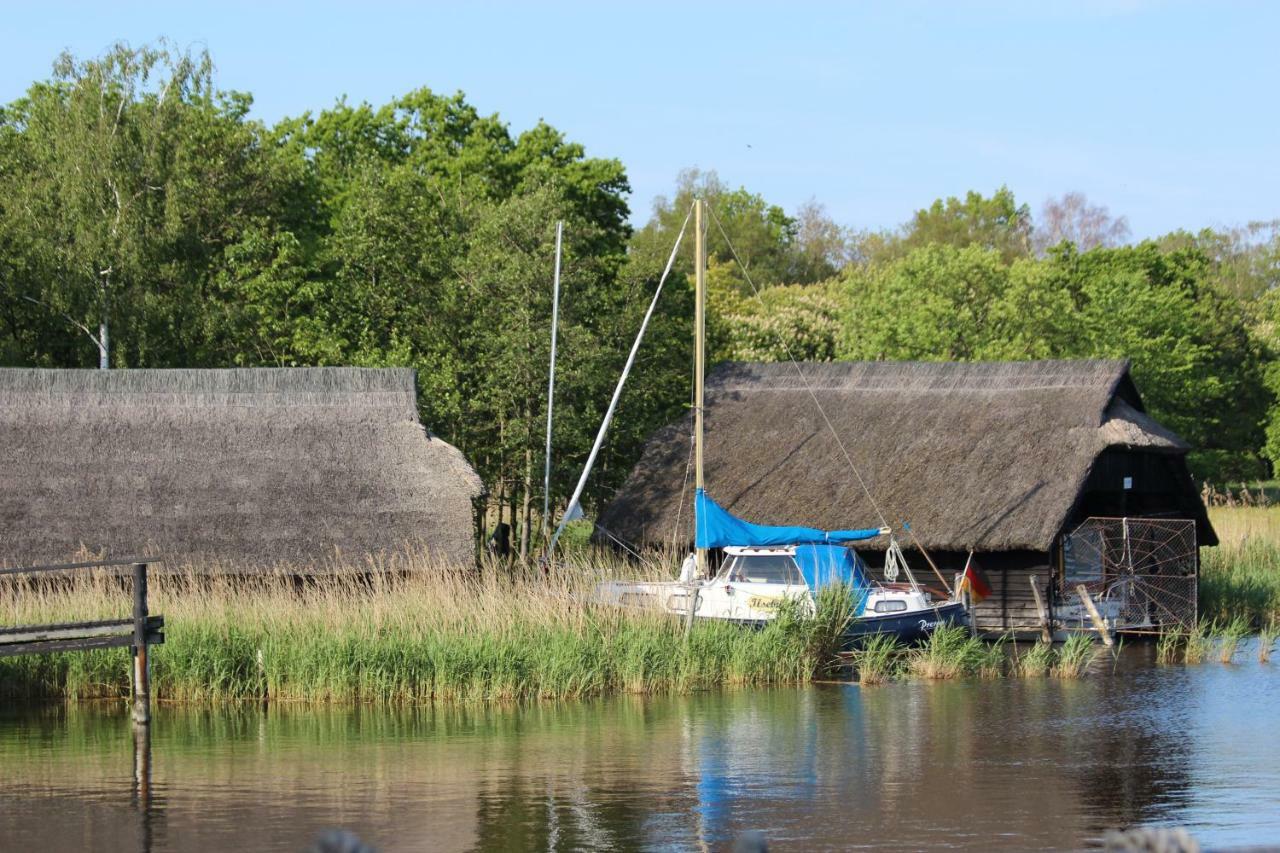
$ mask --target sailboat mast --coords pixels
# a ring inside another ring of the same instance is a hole
[[[545,538],[550,522],[549,512],[551,468],[553,410],[557,345],[558,310],[560,281],[563,221],[557,221],[556,234],[551,335],[548,397],[547,402],[547,415],[544,481],[544,504],[542,518],[543,534]]]
[[[703,446],[704,438],[704,384],[705,362],[705,271],[706,267],[705,244],[705,232],[703,222],[703,199],[695,200],[695,375],[694,379],[695,389],[694,409],[695,423],[695,486],[700,493],[704,488]],[[696,573],[700,577],[706,577],[707,563],[706,548],[695,548]],[[699,520],[695,503],[695,539]]]

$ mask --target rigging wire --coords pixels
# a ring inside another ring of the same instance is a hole
[[[872,495],[833,424],[827,415],[811,385],[793,354],[790,346],[785,337],[779,336],[789,360],[806,391],[812,399],[817,409],[850,469],[884,527],[892,528],[880,507]],[[752,280],[746,265],[740,258],[726,232],[713,206],[707,203],[707,208],[720,233],[743,274],[758,302],[763,306],[763,301],[759,290]]]

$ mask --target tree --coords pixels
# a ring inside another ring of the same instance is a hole
[[[847,311],[840,338],[840,357],[853,359],[970,360],[983,357],[1000,335],[993,319],[1000,314],[997,306],[1009,283],[1010,270],[996,250],[973,245],[961,247],[942,244],[915,249],[898,260],[866,269],[849,271],[844,284]]]
[[[843,280],[844,318],[837,351],[840,358],[869,359],[973,360],[1040,358],[1129,358],[1150,411],[1193,444],[1193,469],[1201,476],[1235,476],[1255,470],[1267,400],[1260,368],[1261,352],[1249,330],[1246,313],[1212,283],[1212,261],[1197,248],[1166,252],[1148,241],[1138,246],[1077,252],[1070,242],[1050,251],[1048,259],[1020,258],[1008,264],[994,248],[933,245],[913,250],[900,259],[866,269],[850,269]]]
[[[1128,239],[1130,232],[1128,222],[1124,216],[1112,218],[1107,207],[1091,205],[1083,193],[1069,191],[1060,198],[1050,198],[1045,201],[1040,217],[1033,234],[1033,242],[1038,253],[1043,254],[1051,247],[1064,242],[1072,242],[1082,253],[1100,247],[1111,248],[1122,244]]]
[[[974,191],[969,191],[963,200],[955,197],[935,200],[930,207],[918,210],[905,228],[897,247],[899,253],[930,245],[947,245],[961,248],[970,246],[997,251],[1005,262],[1030,254],[1032,224],[1029,207],[1017,204],[1012,192],[1002,185],[989,199]]]
[[[827,215],[822,206],[812,201],[801,207],[796,217],[788,216],[782,208],[743,188],[731,191],[714,171],[687,169],[679,173],[675,196],[656,198],[649,222],[636,234],[632,242],[632,252],[652,259],[666,256],[696,197],[703,197],[711,211],[707,225],[707,250],[709,262],[733,265],[725,271],[732,276],[738,291],[744,296],[752,293],[752,283],[758,290],[780,284],[809,284],[829,278],[844,260],[847,252],[846,234]],[[692,273],[693,240],[686,240],[682,247],[680,271]]]
[[[723,327],[719,334],[719,348],[713,351],[717,359],[777,362],[792,359],[799,361],[832,361],[836,356],[842,304],[833,285],[789,285],[770,288],[762,292],[760,299],[743,300],[735,311],[721,316],[718,321]]]
[[[50,333],[40,356],[16,340],[9,345],[18,358],[63,366],[84,365],[93,351],[100,366],[193,364],[210,354],[206,346],[220,319],[208,292],[212,265],[255,217],[270,216],[273,202],[284,194],[275,182],[270,151],[261,146],[261,127],[245,121],[249,97],[213,90],[210,59],[161,47],[134,50],[118,44],[100,58],[80,62],[66,54],[57,63],[53,80],[32,86],[26,96],[4,109],[4,159],[22,166],[0,173],[0,231],[8,248],[20,256],[3,281],[5,308],[16,319],[19,309]]]

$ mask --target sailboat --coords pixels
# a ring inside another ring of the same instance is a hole
[[[615,605],[655,609],[689,619],[717,619],[758,626],[776,618],[784,601],[795,601],[803,614],[815,614],[818,594],[826,587],[840,583],[853,596],[854,616],[844,634],[850,646],[866,636],[883,632],[905,642],[917,642],[942,626],[967,624],[967,607],[940,575],[947,592],[938,597],[917,582],[889,525],[829,531],[809,527],[755,524],[735,516],[710,498],[705,485],[703,457],[704,415],[706,256],[703,199],[696,199],[692,211],[695,236],[694,470],[695,474],[694,549],[683,563],[678,578],[666,582],[606,581],[597,587],[598,600]],[[575,491],[548,548],[549,557],[568,521],[583,517],[579,501],[653,310],[676,256],[689,220],[687,216],[633,346]],[[889,582],[875,582],[853,544],[886,536],[884,575]],[[714,552],[721,558],[713,569],[709,556]]]

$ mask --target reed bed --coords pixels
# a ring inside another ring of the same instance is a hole
[[[1280,618],[1280,507],[1226,507],[1210,509],[1210,516],[1222,544],[1216,547],[1202,549],[1199,606],[1201,618],[1227,624],[1238,617],[1244,617],[1252,627],[1258,628]]]
[[[477,571],[456,571],[424,563],[409,573],[336,572],[299,581],[289,574],[209,576],[198,571],[156,575],[151,581],[151,610],[166,617],[166,642],[152,650],[152,691],[159,700],[195,701],[248,700],[327,702],[487,702],[577,698],[612,693],[677,693],[728,685],[804,683],[827,666],[851,612],[848,594],[821,596],[816,618],[804,618],[797,608],[784,608],[778,619],[758,631],[700,619],[686,638],[682,622],[660,613],[594,604],[590,595],[598,578],[638,569],[582,556],[548,577],[536,570],[521,574],[493,567]],[[10,698],[99,698],[128,695],[128,655],[120,650],[0,659],[0,695]],[[72,583],[63,580],[9,585],[0,593],[0,624],[35,624],[127,616],[128,591],[113,577],[101,574]]]
[[[940,680],[974,677],[986,679],[1040,677],[1052,674],[1060,678],[1076,678],[1085,673],[1096,656],[1098,648],[1090,634],[1075,634],[1059,646],[1038,642],[1024,650],[1004,636],[992,642],[973,638],[964,628],[954,627],[937,630],[918,648],[908,648],[891,636],[878,635],[868,639],[851,655],[851,662],[861,683],[869,685],[905,678]]]

